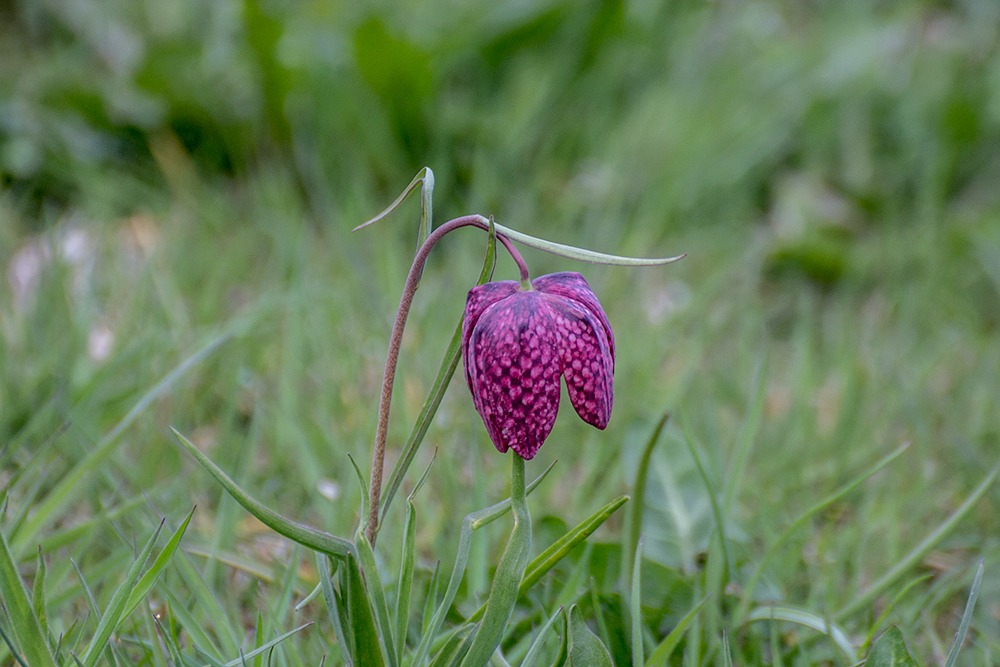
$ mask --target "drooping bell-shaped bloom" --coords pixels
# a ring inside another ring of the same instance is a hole
[[[496,448],[502,453],[511,448],[524,459],[533,458],[553,427],[559,407],[561,377],[565,377],[569,398],[581,419],[602,430],[609,421],[613,401],[614,339],[607,317],[583,276],[573,271],[542,276],[530,282],[533,289],[525,289],[516,281],[492,282],[473,288],[468,295],[463,326],[462,348],[466,378],[476,407]]]

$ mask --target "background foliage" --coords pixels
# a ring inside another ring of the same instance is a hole
[[[662,410],[674,415],[652,458],[643,523],[643,615],[649,642],[659,641],[706,592],[715,592],[672,661],[720,661],[723,628],[739,664],[844,662],[833,642],[788,622],[731,624],[746,580],[781,532],[803,512],[907,440],[909,450],[874,477],[818,513],[777,550],[753,596],[830,617],[858,598],[958,508],[996,463],[1000,446],[1000,52],[1000,6],[990,0],[798,2],[600,1],[373,3],[164,0],[8,0],[0,3],[0,440],[6,510],[2,527],[27,583],[36,580],[35,545],[43,545],[49,626],[90,637],[96,628],[84,582],[102,610],[162,514],[171,532],[198,503],[179,558],[149,596],[153,610],[183,608],[228,661],[251,644],[259,623],[267,640],[323,614],[291,606],[318,581],[313,560],[253,522],[173,442],[166,427],[175,425],[257,497],[285,515],[347,537],[358,520],[359,492],[347,455],[368,460],[389,326],[413,249],[416,205],[360,234],[347,232],[390,202],[422,165],[435,169],[437,220],[477,211],[532,235],[620,254],[690,257],[662,270],[585,267],[527,250],[533,273],[582,269],[604,304],[618,338],[615,413],[608,430],[596,433],[565,413],[528,474],[558,458],[558,467],[530,499],[538,549],[633,485],[641,451]],[[857,646],[888,623],[899,625],[920,663],[944,659],[979,558],[986,568],[964,664],[992,664],[1000,647],[1000,491],[991,486],[959,523],[872,602],[839,619]],[[506,461],[493,452],[461,381],[454,382],[427,439],[440,453],[418,502],[418,590],[425,591],[435,561],[452,562],[461,516],[506,496]],[[451,236],[431,258],[405,340],[389,443],[401,443],[418,412],[481,261],[482,238],[470,232]],[[621,517],[615,516],[585,555],[614,638],[620,625]],[[458,614],[472,613],[485,593],[508,528],[497,523],[474,543]],[[274,660],[312,664],[339,656],[326,620],[283,643]],[[130,414],[142,397],[185,360],[225,333],[233,336]],[[152,617],[136,612],[120,636],[156,638]],[[389,516],[379,556],[396,559],[399,516]],[[550,605],[580,553],[540,591],[536,604]],[[722,544],[707,487],[724,499]],[[924,575],[881,621],[875,621],[907,583]],[[143,646],[124,640],[120,654],[141,663]],[[512,265],[502,258],[497,277],[514,277]]]

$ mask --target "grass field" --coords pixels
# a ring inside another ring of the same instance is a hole
[[[918,664],[994,665],[1000,656],[1000,226],[1000,7],[993,2],[693,2],[384,3],[148,2],[0,2],[0,477],[4,484],[1,529],[12,561],[3,571],[0,665],[31,659],[29,618],[37,619],[57,664],[167,665],[225,664],[305,623],[314,623],[246,664],[337,665],[344,662],[323,597],[294,609],[321,580],[315,557],[246,513],[173,437],[174,426],[263,505],[294,520],[351,540],[361,518],[362,495],[349,455],[367,477],[390,327],[413,254],[420,209],[415,196],[387,219],[351,235],[350,230],[388,205],[424,165],[436,173],[434,223],[473,212],[537,237],[623,256],[688,256],[663,268],[599,267],[523,248],[533,274],[582,271],[609,314],[617,342],[614,413],[605,432],[580,422],[566,399],[552,435],[527,468],[528,479],[557,464],[530,498],[535,554],[615,498],[645,488],[545,576],[517,606],[501,647],[509,664],[520,664],[540,625],[575,601],[619,667],[633,663],[637,628],[646,659],[707,594],[665,665],[852,665],[866,657],[872,639],[895,624]],[[438,449],[426,483],[416,495],[415,565],[408,646],[419,643],[432,573],[439,562],[441,590],[455,560],[463,516],[509,496],[508,459],[494,450],[458,370],[376,544],[379,574],[392,604],[403,546],[404,498]],[[487,236],[471,228],[451,235],[432,252],[404,336],[389,432],[390,467],[419,413],[481,267]],[[506,518],[475,532],[464,579],[444,626],[457,626],[485,601],[511,525]],[[147,569],[195,505],[187,531],[145,598],[94,645],[137,556],[164,518]],[[961,654],[948,659],[980,560],[985,570]],[[559,624],[542,643],[541,664],[557,664]],[[634,524],[643,535],[640,576],[631,579]],[[642,454],[663,413],[671,415],[646,465]],[[516,279],[516,268],[501,251],[494,278]],[[909,444],[871,477],[873,465]]]

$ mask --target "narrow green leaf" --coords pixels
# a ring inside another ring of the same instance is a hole
[[[519,587],[527,567],[532,537],[531,520],[526,501],[526,489],[524,477],[524,459],[511,451],[512,465],[511,498],[514,520],[514,526],[497,567],[481,625],[468,654],[461,664],[466,667],[479,667],[488,661],[500,643],[519,596]]]
[[[902,632],[894,624],[875,642],[869,655],[865,662],[866,667],[919,667],[908,652]]]
[[[649,655],[649,657],[646,661],[646,667],[657,667],[666,663],[667,659],[684,637],[684,634],[689,626],[710,596],[706,595],[701,601],[692,608],[677,625]]]
[[[207,469],[235,500],[260,521],[280,534],[301,545],[337,558],[344,558],[348,555],[356,555],[355,547],[349,541],[292,521],[274,512],[247,494],[240,487],[178,431],[171,426],[171,430],[182,445]]]
[[[347,637],[347,632],[350,628],[345,629],[341,621],[341,613],[339,609],[338,598],[333,588],[332,577],[340,562],[316,551],[317,568],[320,574],[320,581],[329,616],[345,663],[350,667],[354,660],[353,635]]]
[[[744,479],[749,458],[761,421],[767,389],[767,353],[760,355],[754,371],[755,387],[752,401],[741,430],[735,451],[735,458],[725,478],[727,483],[724,492],[722,511],[724,516],[729,516]]]
[[[152,617],[158,632],[170,655],[174,667],[180,667],[185,664],[181,656],[179,647],[174,636],[161,624],[159,617],[150,610],[150,614]]]
[[[287,632],[232,661],[225,663],[223,667],[240,667],[244,664],[246,659],[255,657],[261,655],[288,638],[313,624],[309,622]]]
[[[434,640],[452,603],[464,576],[469,554],[472,532],[504,515],[511,508],[512,502],[509,498],[490,507],[466,515],[462,522],[455,562],[446,592],[430,620],[425,626],[422,636],[411,663],[415,667],[422,667]],[[526,494],[530,494],[547,475],[554,465],[553,463],[527,487]],[[485,609],[484,605],[467,623],[474,623],[481,619]],[[428,597],[428,605],[436,588],[436,570]],[[425,622],[428,616],[425,610]]]
[[[630,603],[632,656],[633,665],[644,665],[644,651],[642,633],[641,606],[640,596],[641,592],[641,564],[642,540],[641,535],[636,543],[631,583],[631,599]]]
[[[23,552],[29,543],[41,529],[60,514],[86,486],[82,481],[89,472],[98,468],[113,452],[120,436],[150,404],[171,388],[177,380],[230,339],[232,335],[227,333],[217,337],[193,355],[177,366],[143,396],[114,428],[98,442],[95,448],[71,469],[47,495],[45,500],[35,507],[32,515],[17,533],[12,546],[15,554]]]
[[[959,627],[958,631],[952,644],[946,661],[944,667],[953,667],[963,644],[969,627],[981,584],[984,570],[984,561],[980,560],[967,602]]]
[[[627,539],[623,547],[623,553],[628,554],[634,553],[642,528],[642,523],[645,505],[645,494],[651,457],[656,444],[670,416],[670,412],[663,412],[644,448],[637,468],[635,480],[633,484],[633,502],[628,513],[629,529],[624,533]],[[631,566],[633,562],[627,558],[623,558],[622,563],[625,569],[624,576],[624,581],[630,581],[632,576]]]
[[[911,443],[905,443],[881,459],[870,468],[829,495],[821,500],[798,517],[787,527],[769,548],[757,566],[747,583],[742,594],[742,598],[735,617],[736,625],[741,625],[748,612],[753,600],[752,595],[770,560],[787,539],[813,516],[848,493],[883,468],[908,449]]]
[[[179,574],[188,588],[195,597],[195,609],[200,612],[198,625],[201,625],[202,614],[207,617],[221,643],[221,650],[216,648],[210,641],[203,646],[220,665],[223,660],[223,654],[230,655],[238,651],[240,640],[214,592],[188,557],[182,552],[179,558],[175,556],[174,563]],[[187,611],[187,605],[181,605],[184,609],[176,611],[178,616]],[[160,590],[167,590],[165,586],[160,586]]]
[[[378,571],[373,550],[366,537],[364,532],[359,530],[356,537],[356,545],[360,558],[360,563],[366,579],[379,630],[379,635],[383,643],[387,663],[389,667],[397,667],[398,663],[392,618],[389,613],[387,602]]]
[[[431,388],[414,425],[391,472],[381,504],[380,515],[383,519],[417,452],[438,409],[460,360],[463,317],[459,320]],[[494,230],[490,232],[484,265],[476,285],[482,285],[491,279],[496,260],[496,238]]]
[[[544,645],[544,641],[554,624],[564,612],[561,606],[539,630],[523,659],[520,667],[533,667]]]
[[[145,597],[152,588],[160,574],[164,571],[171,561],[196,508],[192,508],[180,526],[173,534],[167,544],[154,561],[153,565],[149,569],[139,580],[129,596],[121,618],[129,616],[132,612]]]
[[[397,655],[402,656],[404,651],[409,621],[409,608],[415,560],[416,510],[414,502],[415,496],[426,480],[437,454],[436,447],[429,463],[408,497],[404,522],[403,532],[401,561],[397,589],[395,615],[396,630],[395,634]]]
[[[433,617],[433,611],[438,607],[439,590],[440,560],[437,560],[427,589],[425,600],[424,610],[421,622],[421,637],[426,636]]]
[[[560,615],[563,619],[560,649],[554,662],[552,667],[563,667],[568,664],[570,644],[570,631],[568,615],[564,613]]]
[[[0,530],[0,597],[9,617],[14,638],[21,650],[25,661],[32,667],[55,667],[55,661],[38,617],[34,612],[29,598],[27,589],[17,570],[14,557],[5,535]]]
[[[378,634],[368,597],[355,554],[349,553],[345,564],[346,598],[348,616],[351,622],[356,661],[359,667],[381,667],[385,665]]]
[[[592,604],[597,621],[601,639],[605,646],[610,646],[610,635],[607,624],[605,620],[603,610],[600,601],[595,578],[591,575],[590,584],[590,591]]]
[[[222,655],[213,643],[206,630],[203,623],[196,619],[186,607],[176,596],[171,589],[161,583],[158,589],[165,594],[169,601],[168,608],[171,616],[189,635],[195,647],[205,655],[211,657],[216,664],[221,664]],[[216,628],[217,632],[222,633],[229,628]]]
[[[733,667],[733,664],[727,630],[723,629],[722,645],[723,657],[723,667]]]
[[[2,638],[17,664],[23,667],[28,667],[24,662],[18,653],[17,650],[3,629],[2,625],[0,625],[0,638]],[[5,657],[7,656],[0,655],[0,657]]]
[[[665,258],[636,258],[611,255],[588,250],[536,238],[496,223],[496,229],[498,233],[524,245],[552,254],[590,263],[625,266],[655,266],[676,262],[687,255],[682,255]]]
[[[838,626],[811,612],[795,608],[774,606],[763,606],[752,611],[747,619],[747,623],[765,620],[776,620],[790,622],[811,628],[823,634],[829,635],[834,642],[845,654],[850,662],[854,662],[856,652],[845,631]]]
[[[451,635],[431,664],[431,667],[458,667],[468,651],[478,629],[478,625],[464,625]]]
[[[123,582],[116,590],[96,629],[95,634],[82,658],[85,667],[94,667],[101,653],[107,645],[110,636],[117,628],[123,618],[123,614],[129,595],[139,578],[141,572],[152,550],[158,536],[164,524],[162,520],[127,573]]]
[[[735,570],[730,554],[728,540],[725,530],[725,522],[723,517],[716,490],[709,477],[689,431],[685,427],[684,432],[684,439],[704,483],[713,513],[726,565],[726,570],[730,581],[734,581],[736,577]]]
[[[864,642],[859,649],[859,654],[865,653],[881,626],[895,608],[896,604],[917,584],[932,578],[933,574],[927,574],[916,578],[908,583],[885,608],[877,619],[871,626]]]
[[[993,483],[1000,471],[1000,463],[998,463],[956,511],[943,522],[884,575],[835,614],[834,618],[839,620],[850,616],[868,604],[917,563],[943,539],[973,507]]]
[[[597,636],[593,634],[587,626],[578,605],[573,605],[570,609],[569,635],[570,634],[569,664],[573,667],[614,667],[608,650]],[[642,665],[641,661],[633,664]]]
[[[46,564],[42,554],[42,550],[39,545],[38,551],[36,571],[33,586],[32,600],[35,615],[38,620],[43,636],[48,639],[51,638],[47,620],[45,581],[46,573]]]
[[[629,500],[629,496],[625,495],[612,501],[557,540],[528,564],[519,589],[519,597],[525,595],[529,589],[561,560],[572,552],[574,548],[594,532],[619,508]],[[467,621],[474,622],[482,618],[485,609],[485,605],[477,610]]]
[[[263,624],[262,613],[260,609],[258,609],[257,613],[255,639],[255,650],[259,650],[263,645]],[[263,655],[261,651],[254,658],[253,667],[262,667]]]
[[[397,209],[416,188],[419,183],[421,186],[421,222],[418,233],[418,249],[422,244],[423,240],[429,235],[432,227],[432,196],[434,185],[434,175],[430,167],[423,167],[398,197],[385,209],[374,217],[359,225],[351,230],[354,232],[366,227],[384,218]]]

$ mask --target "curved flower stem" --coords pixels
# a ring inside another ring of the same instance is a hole
[[[490,221],[480,215],[470,215],[453,219],[441,225],[429,235],[416,254],[407,278],[391,334],[382,385],[369,491],[369,514],[366,529],[366,537],[374,548],[379,528],[379,509],[392,390],[405,323],[428,256],[434,245],[449,232],[464,226],[474,226],[489,232]],[[521,255],[508,238],[497,233],[497,238],[505,247],[519,268],[522,283],[529,280],[528,269]]]

